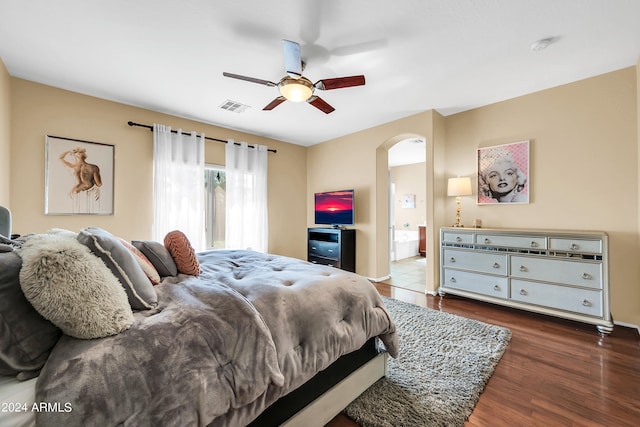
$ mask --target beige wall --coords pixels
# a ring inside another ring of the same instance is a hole
[[[250,143],[266,145],[277,150],[276,154],[270,153],[268,170],[269,236],[269,252],[302,258],[306,258],[306,148],[277,141],[83,95],[11,77],[11,150],[10,201],[14,219],[14,233],[42,232],[55,226],[74,230],[91,225],[103,227],[126,239],[147,239],[151,237],[152,205],[152,134],[148,129],[128,126],[128,121],[146,124],[161,123],[188,131],[204,132],[208,136],[223,139],[245,140]],[[106,143],[115,145],[115,214],[110,216],[44,216],[45,148],[46,134]],[[207,163],[224,164],[224,144],[207,140],[205,154]],[[5,148],[0,132],[0,148]]]
[[[615,320],[638,325],[640,321],[640,252],[638,244],[638,184],[637,71],[632,67],[447,117],[447,171],[450,176],[470,175],[476,183],[476,148],[529,139],[530,143],[530,205],[476,205],[473,197],[464,198],[462,205],[463,223],[470,224],[473,218],[481,218],[483,226],[488,227],[600,230],[609,233],[611,308]],[[453,219],[454,203],[450,201],[446,209]]]
[[[23,233],[57,227],[76,229],[89,225],[103,226],[126,238],[149,238],[151,231],[151,132],[125,125],[128,120],[149,124],[159,122],[213,136],[265,144],[279,151],[269,156],[269,252],[304,258],[306,254],[306,226],[313,226],[313,192],[348,188],[356,189],[357,272],[376,279],[388,275],[387,198],[386,152],[393,144],[406,137],[423,137],[427,140],[426,197],[428,265],[427,290],[437,289],[438,227],[454,222],[454,201],[446,196],[446,178],[458,175],[475,176],[476,148],[526,139],[531,140],[531,203],[527,205],[477,206],[472,198],[463,199],[462,210],[463,222],[469,225],[473,218],[481,218],[485,226],[506,227],[605,230],[610,236],[612,312],[616,321],[640,325],[640,264],[634,261],[640,257],[638,173],[640,138],[638,107],[640,72],[633,67],[444,118],[432,110],[306,148],[103,100],[8,77],[3,66],[0,70],[0,151],[10,154],[10,189],[0,187],[0,201],[7,198],[14,213],[14,231]],[[44,216],[44,136],[49,134],[116,144],[115,216]],[[208,141],[206,150],[209,163],[223,163],[223,145]],[[3,182],[7,175],[4,166],[0,171]]]
[[[425,163],[412,164],[393,167],[390,168],[391,181],[395,186],[395,199],[393,200],[394,216],[394,226],[396,230],[407,230],[418,231],[417,226],[425,224],[426,220],[426,172]],[[415,196],[415,208],[403,208],[403,199],[406,194],[411,194]],[[404,224],[408,224],[407,228]]]
[[[10,77],[2,60],[0,58],[0,205],[10,208],[10,117]]]
[[[473,197],[463,198],[462,209],[463,223],[469,226],[473,218],[481,218],[484,227],[603,230],[609,234],[611,267],[610,280],[612,314],[617,321],[640,325],[640,251],[638,243],[638,148],[637,71],[632,67],[451,116],[446,119],[446,169],[449,176],[471,176],[476,183],[476,148],[530,139],[530,205],[476,205]],[[446,209],[449,220],[453,221],[455,209],[453,200],[448,200]]]
[[[356,187],[357,272],[373,279],[389,274],[383,252],[388,249],[384,220],[384,190],[386,183],[386,150],[398,140],[397,135],[413,133],[427,137],[427,155],[426,200],[427,206],[427,292],[437,290],[439,257],[437,251],[439,227],[454,223],[456,201],[446,196],[446,179],[455,176],[471,176],[476,183],[476,148],[531,139],[531,203],[524,205],[476,205],[473,197],[462,198],[462,221],[469,226],[474,218],[481,218],[485,227],[601,230],[610,235],[611,285],[611,307],[615,321],[640,326],[640,264],[633,260],[640,259],[638,175],[640,136],[638,107],[640,73],[632,67],[447,117],[431,112],[426,112],[311,147],[308,151],[308,193],[345,187]],[[312,225],[313,218],[308,214],[307,221]],[[313,204],[308,195],[308,207]]]
[[[413,137],[419,137],[426,140],[427,159],[426,174],[427,186],[442,186],[442,176],[434,174],[434,156],[440,156],[442,142],[440,115],[432,111],[427,111],[383,125],[361,131],[347,136],[309,147],[307,159],[308,170],[307,179],[308,214],[307,221],[309,225],[313,225],[312,209],[314,192],[348,188],[355,188],[355,193],[356,265],[356,271],[360,274],[375,279],[387,277],[389,273],[388,208],[388,149],[401,140]],[[431,213],[435,208],[435,204],[429,205],[429,197],[433,197],[433,190],[428,188],[426,202],[427,208],[427,247],[434,234],[428,231],[435,229],[429,221],[440,216]],[[434,251],[428,251],[427,258],[435,256]]]

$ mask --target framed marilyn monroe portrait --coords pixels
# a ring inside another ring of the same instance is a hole
[[[477,171],[478,177],[477,204],[529,203],[530,186],[529,175],[529,140],[507,144],[478,148],[477,153]]]

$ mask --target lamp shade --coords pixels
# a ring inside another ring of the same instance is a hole
[[[295,102],[302,102],[307,100],[313,95],[313,85],[310,81],[303,77],[297,78],[298,79],[286,77],[280,81],[278,85],[281,95],[285,97],[287,100]]]
[[[455,178],[448,178],[448,187],[447,192],[448,196],[467,196],[472,195],[471,181],[469,177],[459,177]]]

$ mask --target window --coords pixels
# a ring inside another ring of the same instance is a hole
[[[204,177],[205,181],[205,223],[206,249],[219,249],[225,247],[225,223],[226,201],[226,180],[225,171],[223,166],[211,165],[207,164],[205,167]]]

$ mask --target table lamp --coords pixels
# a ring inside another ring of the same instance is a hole
[[[455,178],[448,178],[448,188],[447,192],[448,196],[456,196],[456,220],[452,227],[463,227],[460,214],[461,210],[460,201],[461,203],[461,196],[467,196],[472,195],[471,181],[469,177],[459,177]]]

